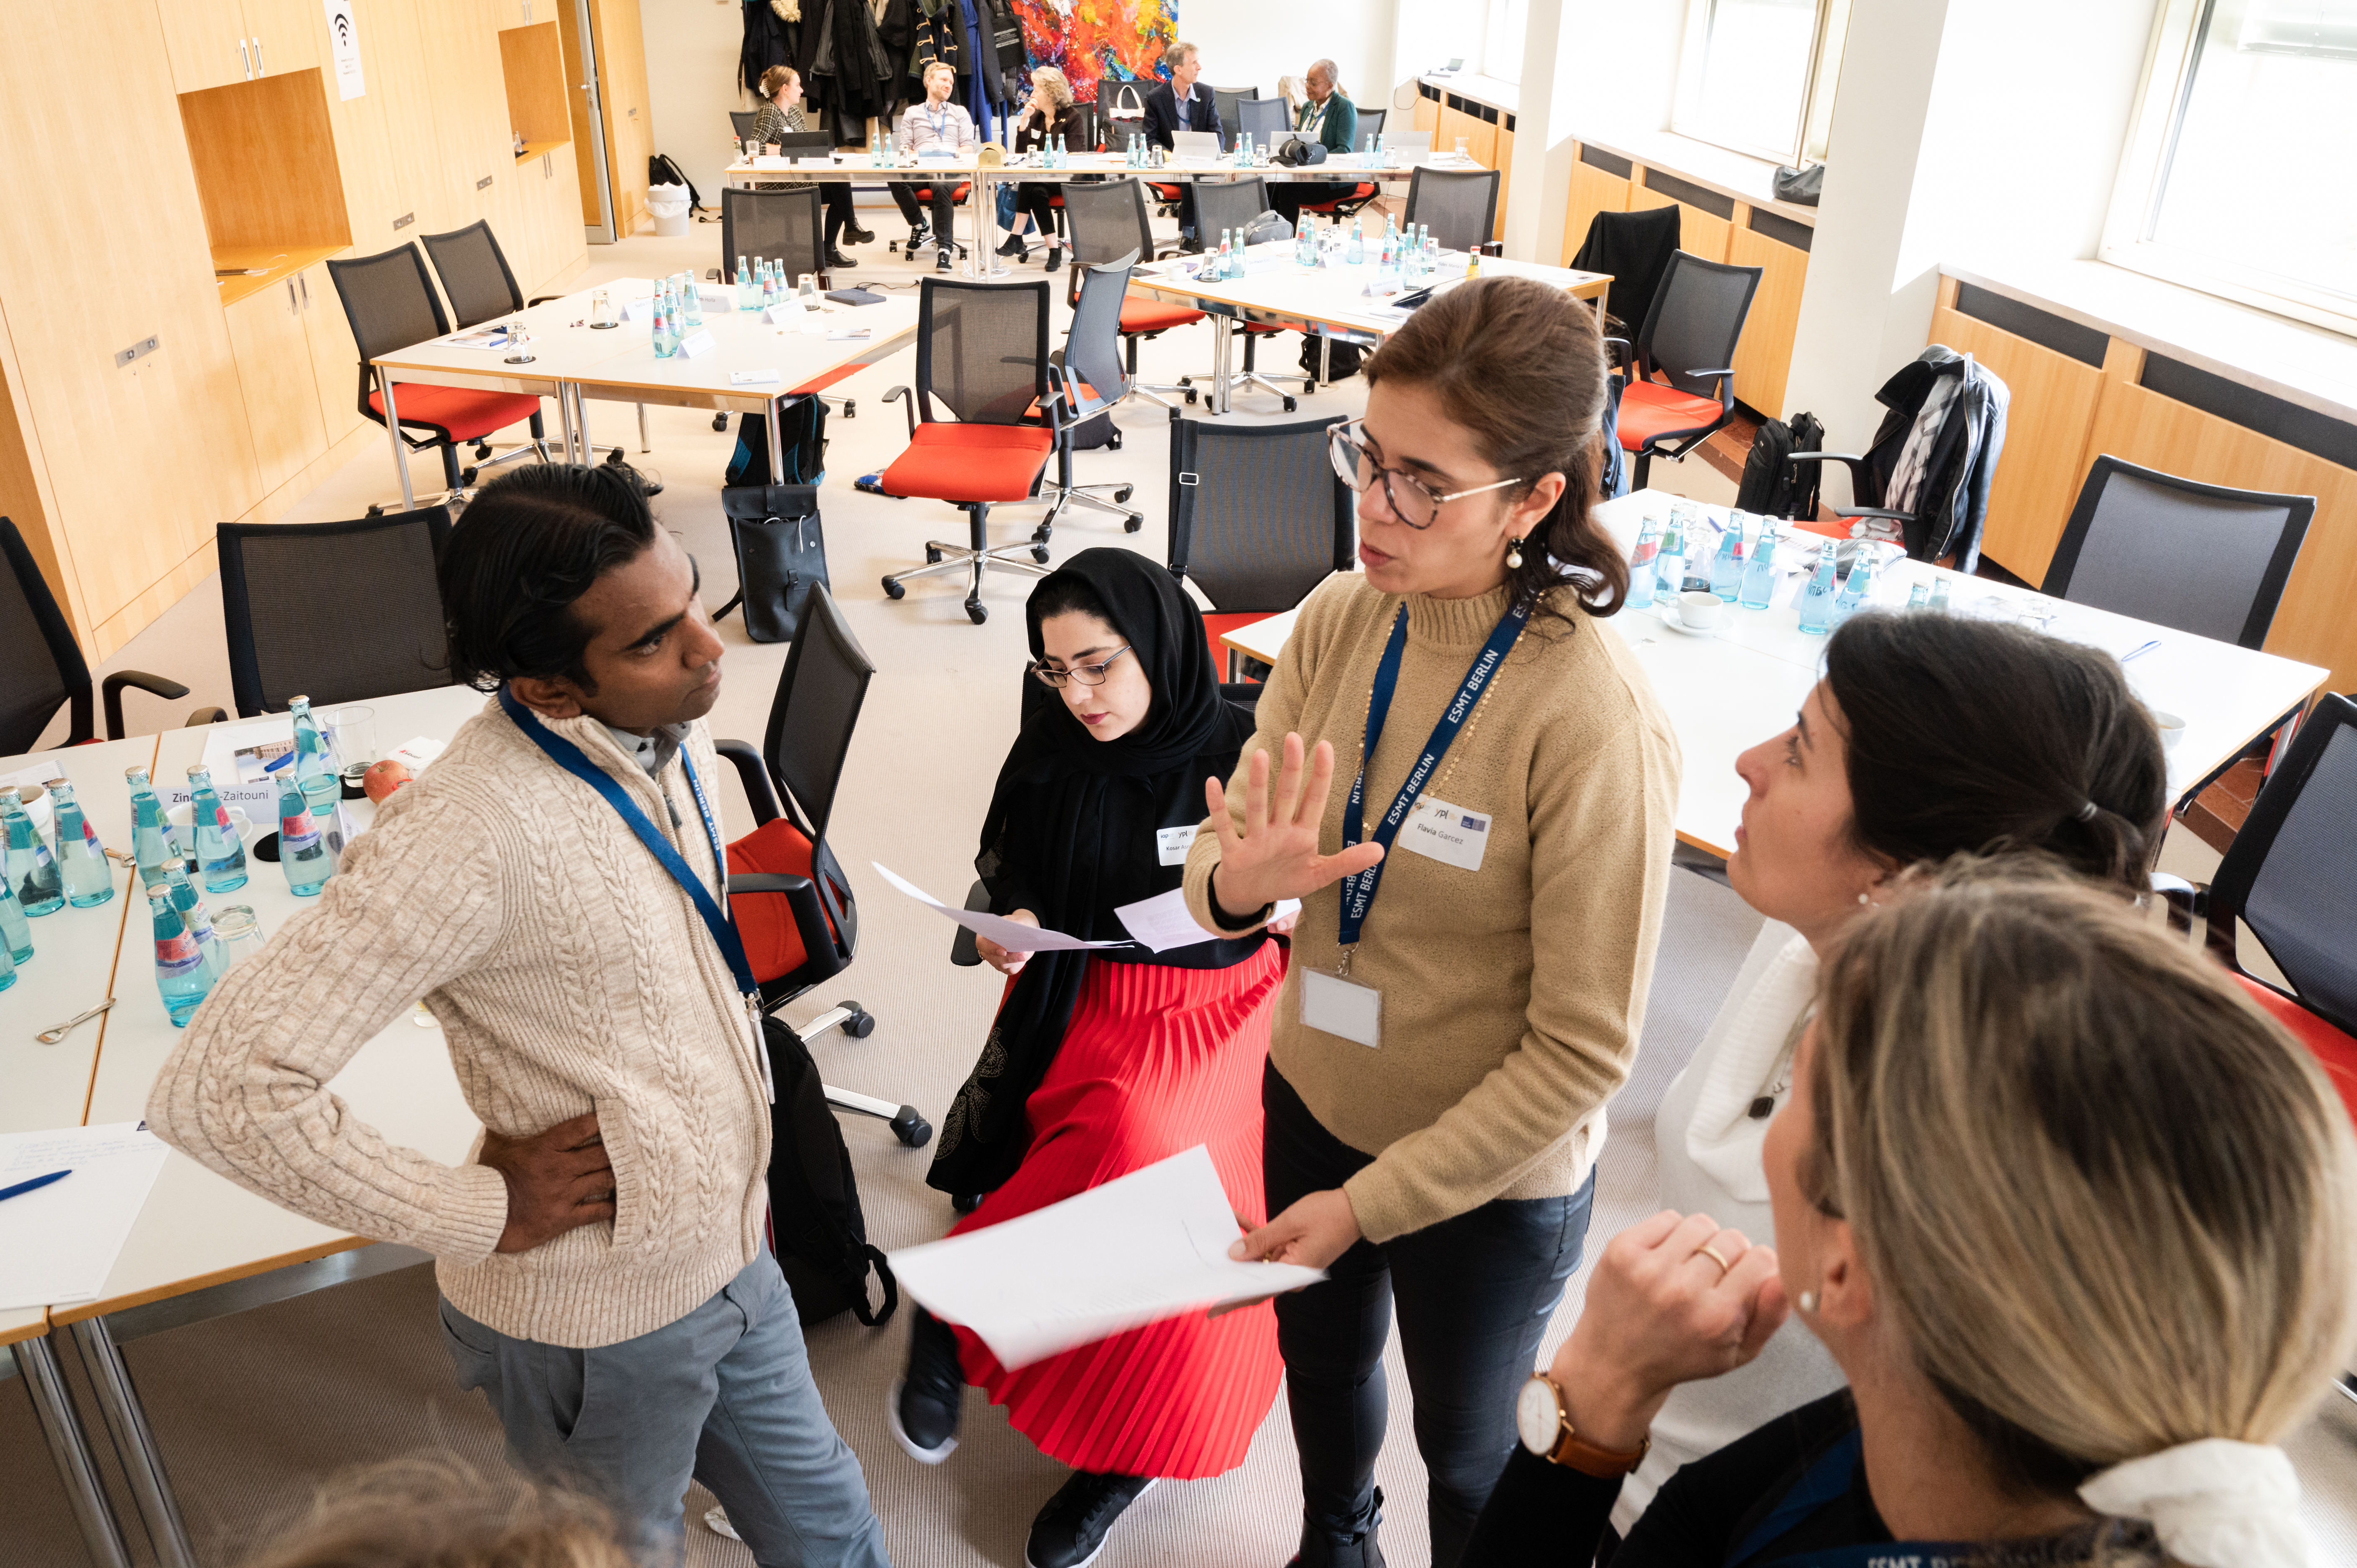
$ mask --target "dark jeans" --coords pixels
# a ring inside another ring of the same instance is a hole
[[[1329,1280],[1275,1301],[1290,1414],[1300,1455],[1306,1511],[1313,1524],[1345,1531],[1371,1508],[1374,1466],[1385,1435],[1387,1396],[1382,1359],[1394,1310],[1414,1404],[1415,1434],[1429,1475],[1428,1509],[1434,1568],[1454,1568],[1515,1441],[1513,1406],[1518,1387],[1531,1375],[1544,1330],[1581,1257],[1594,1191],[1594,1175],[1568,1197],[1491,1201],[1476,1209],[1379,1245],[1361,1240],[1330,1265]],[[1312,1191],[1334,1188],[1372,1161],[1324,1129],[1272,1063],[1265,1071],[1265,1178],[1272,1216]]]
[[[953,238],[954,192],[964,177],[952,174],[936,180],[922,182],[895,181],[889,183],[888,188],[904,219],[913,229],[923,218],[917,192],[930,188],[933,193],[931,204],[934,243],[946,246]]]
[[[1351,196],[1357,188],[1356,184],[1339,184],[1329,182],[1272,181],[1266,187],[1271,208],[1297,229],[1302,208]]]
[[[830,251],[836,249],[841,235],[846,227],[856,227],[851,185],[847,180],[820,181],[824,216],[825,244]]]
[[[1055,210],[1051,201],[1060,193],[1061,186],[1054,182],[1017,181],[1017,212],[1030,214],[1041,236],[1052,240],[1056,237]]]

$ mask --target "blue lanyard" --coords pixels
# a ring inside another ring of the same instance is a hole
[[[932,128],[937,141],[947,142],[947,129],[950,120],[946,109],[938,115],[929,109],[926,113],[926,117]]]
[[[1781,1537],[1849,1491],[1855,1481],[1862,1455],[1862,1434],[1854,1427],[1795,1480],[1771,1511],[1728,1556],[1726,1568],[1749,1568]],[[1888,1541],[1877,1543],[1856,1542],[1823,1547],[1770,1560],[1764,1568],[1964,1568],[1978,1549],[1966,1542]]]
[[[1386,849],[1385,860],[1342,881],[1338,940],[1345,950],[1354,947],[1377,891],[1394,841],[1409,810],[1472,712],[1485,688],[1526,625],[1530,610],[1524,606],[1510,608],[1497,625],[1447,708],[1372,837]],[[1346,802],[1343,828],[1345,848],[1361,843],[1363,836],[1363,797],[1367,766],[1377,746],[1395,690],[1406,642],[1407,608],[1403,603],[1395,618],[1373,682],[1361,764]]]
[[[759,993],[742,944],[724,909],[673,847],[612,777],[591,762],[575,743],[550,731],[502,685],[499,700],[512,723],[558,765],[590,786],[619,813],[623,821],[690,897],[732,972],[740,993],[752,997]],[[713,852],[716,872],[725,891],[726,875],[725,854],[717,827],[691,762],[683,751],[681,758]]]

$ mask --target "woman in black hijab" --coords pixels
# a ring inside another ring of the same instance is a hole
[[[929,1182],[955,1196],[986,1195],[952,1234],[1010,1219],[1204,1144],[1237,1216],[1256,1225],[1263,1211],[1260,1079],[1286,950],[1256,934],[1154,952],[1145,947],[1030,954],[977,942],[1010,982],[977,1065],[946,1116]],[[1254,726],[1250,712],[1222,700],[1200,613],[1164,567],[1127,549],[1085,550],[1035,587],[1027,610],[1038,693],[997,779],[976,863],[997,914],[1092,940],[1125,940],[1118,907],[1177,891],[1201,813],[1206,778],[1228,778]],[[1273,1314],[1265,1304],[1210,1319],[1200,1313],[1123,1334],[1009,1372],[970,1334],[917,1312],[907,1375],[894,1389],[890,1416],[895,1435],[916,1458],[936,1464],[952,1449],[964,1382],[984,1386],[1043,1452],[1077,1470],[1035,1520],[1027,1554],[1032,1568],[1070,1568],[1094,1554],[1117,1514],[1157,1479],[1214,1477],[1239,1465],[1275,1398],[1279,1372]]]

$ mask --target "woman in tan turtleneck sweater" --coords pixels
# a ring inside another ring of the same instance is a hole
[[[1329,1281],[1278,1301],[1279,1337],[1305,1481],[1304,1568],[1379,1566],[1372,1469],[1385,1424],[1382,1357],[1394,1302],[1429,1487],[1434,1564],[1452,1568],[1514,1440],[1512,1401],[1583,1245],[1607,1100],[1627,1077],[1636,1046],[1670,869],[1680,757],[1667,720],[1628,647],[1598,620],[1620,607],[1628,569],[1590,511],[1605,391],[1602,346],[1587,307],[1538,281],[1501,278],[1470,282],[1427,305],[1370,360],[1367,416],[1337,431],[1338,464],[1359,490],[1362,574],[1333,577],[1307,601],[1257,709],[1258,730],[1189,854],[1185,889],[1198,920],[1230,932],[1256,928],[1279,898],[1304,897],[1264,1086],[1268,1225],[1242,1239],[1234,1254],[1328,1267]],[[1383,721],[1365,763],[1361,832],[1350,832],[1349,789],[1368,748],[1371,715]]]

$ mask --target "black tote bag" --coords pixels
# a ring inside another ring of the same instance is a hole
[[[747,634],[757,642],[791,641],[801,621],[813,582],[830,585],[815,486],[776,484],[725,487],[722,495],[739,575],[739,596],[715,616],[717,620],[741,601]]]

